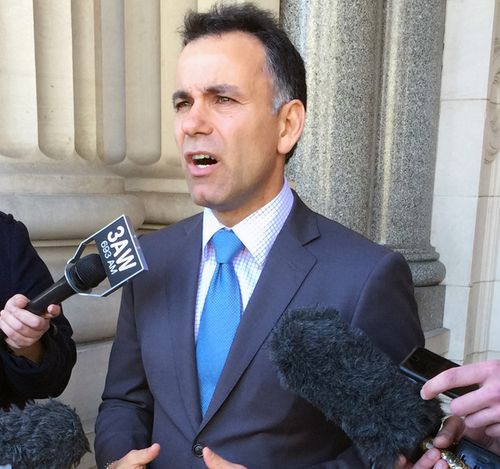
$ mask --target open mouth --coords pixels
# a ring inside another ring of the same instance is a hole
[[[200,168],[204,168],[217,163],[217,160],[213,158],[209,155],[203,154],[197,154],[192,156],[192,160],[194,165]]]

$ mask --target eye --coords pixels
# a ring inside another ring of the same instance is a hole
[[[216,102],[220,104],[226,104],[232,102],[233,100],[232,98],[225,96],[217,96],[216,98]]]
[[[183,101],[178,101],[174,103],[174,108],[176,112],[178,112],[187,107],[191,106],[191,104],[190,102],[186,100],[181,100]]]

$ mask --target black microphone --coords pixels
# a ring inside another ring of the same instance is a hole
[[[94,253],[86,256],[80,259],[68,269],[67,274],[70,281],[64,276],[60,278],[57,282],[30,301],[25,309],[37,315],[42,315],[50,304],[59,304],[71,296],[79,292],[84,292],[93,288],[106,278],[106,273],[101,261],[99,254]]]
[[[51,469],[69,469],[77,465],[85,453],[90,451],[89,443],[86,437],[79,417],[73,409],[55,400],[50,400],[43,403],[28,403],[23,410],[13,406],[9,411],[0,411],[0,466],[9,464],[16,469],[32,469],[36,468]]]
[[[439,428],[444,414],[437,399],[425,401],[419,396],[420,386],[410,381],[399,373],[397,365],[386,355],[375,347],[370,340],[361,330],[350,328],[335,310],[324,308],[304,309],[287,311],[273,331],[271,339],[271,359],[277,366],[281,384],[314,405],[330,420],[334,422],[348,435],[363,457],[372,464],[385,469],[393,467],[400,454],[414,461],[420,454],[419,446],[426,437],[435,435]]]

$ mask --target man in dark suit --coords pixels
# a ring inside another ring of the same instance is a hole
[[[272,329],[287,308],[318,306],[334,307],[350,325],[363,329],[382,350],[398,361],[424,340],[416,310],[410,273],[404,258],[309,210],[289,187],[283,171],[303,130],[306,101],[305,68],[301,57],[271,15],[247,4],[215,8],[205,14],[192,13],[185,19],[184,46],[177,65],[177,89],[173,95],[176,135],[192,200],[205,208],[203,213],[140,239],[150,270],[125,287],[102,403],[96,425],[96,455],[98,466],[116,469],[141,468],[150,463],[152,468],[246,467],[251,468],[367,468],[370,462],[362,461],[344,433],[307,402],[282,389],[269,356],[268,341]],[[241,314],[227,350],[223,350],[233,321],[224,315],[235,306],[231,300],[236,290]],[[234,252],[223,261],[217,237],[220,232],[230,236],[224,246],[235,245]],[[221,299],[216,291],[229,283],[234,290]],[[225,319],[209,320],[215,308]],[[224,264],[231,281],[222,281]]]
[[[0,313],[0,328],[4,335],[0,341],[0,407],[7,408],[13,404],[21,407],[30,399],[60,395],[67,384],[76,360],[76,349],[72,337],[72,328],[57,305],[50,305],[46,314],[39,317],[23,309],[29,298],[33,298],[43,291],[54,282],[47,268],[31,244],[26,227],[10,215],[0,212],[0,305],[5,306]]]

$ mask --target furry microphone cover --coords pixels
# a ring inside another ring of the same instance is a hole
[[[80,419],[73,409],[55,400],[50,400],[44,403],[28,404],[22,410],[16,407],[6,411],[0,411],[0,465],[11,464],[14,469],[69,469],[77,465],[84,454],[90,451],[89,444],[82,427]]]
[[[435,434],[439,428],[443,414],[438,400],[425,401],[420,398],[420,387],[400,374],[397,367],[385,354],[378,350],[361,330],[350,328],[335,310],[324,308],[289,310],[274,329],[271,339],[271,358],[277,366],[282,385],[311,403],[327,417],[341,427],[354,443],[362,456],[378,467],[385,468],[393,467],[400,454],[412,459],[420,443],[426,437]]]

